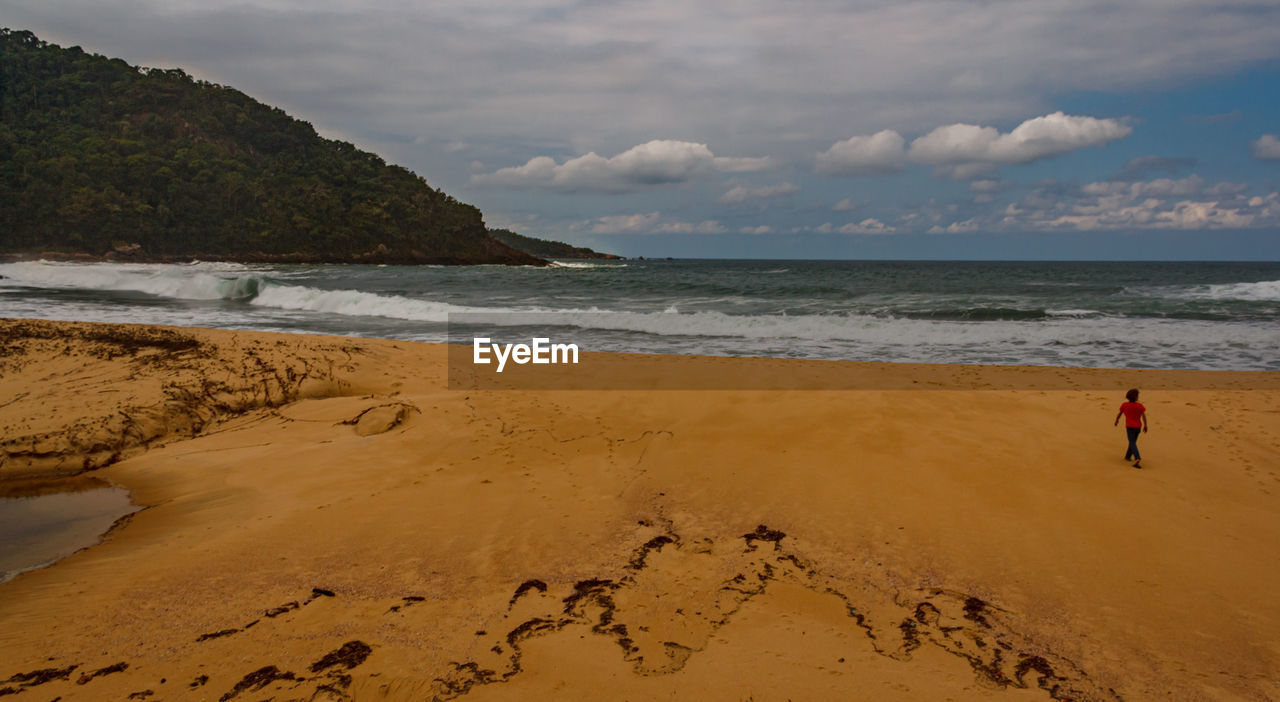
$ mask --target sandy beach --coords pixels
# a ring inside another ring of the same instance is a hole
[[[0,319],[0,494],[30,494],[85,474],[128,489],[141,510],[119,523],[94,547],[0,585],[0,695],[17,700],[493,700],[572,699],[822,700],[1275,700],[1280,690],[1280,378],[1265,372],[1139,371],[893,364],[601,354],[543,389],[450,388],[446,346],[371,339]],[[1142,387],[1152,430],[1142,438],[1143,471],[1123,462],[1124,434],[1111,424],[1126,388]]]

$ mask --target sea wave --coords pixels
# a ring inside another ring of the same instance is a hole
[[[671,308],[660,312],[617,312],[581,311],[518,312],[453,316],[450,323],[497,327],[510,326],[626,332],[669,338],[739,340],[751,349],[762,343],[775,344],[832,342],[847,346],[941,347],[952,346],[1004,348],[1065,343],[1072,345],[1115,345],[1123,348],[1133,337],[1158,338],[1168,347],[1199,347],[1225,333],[1220,323],[1108,317],[1058,317],[1031,324],[1016,320],[991,321],[979,324],[954,320],[894,318],[857,314],[766,315],[736,315],[710,311],[680,313]],[[1231,338],[1254,348],[1269,348],[1280,341],[1280,333],[1257,325],[1232,324]],[[570,336],[576,332],[556,332],[555,336]]]
[[[1036,308],[1031,309],[998,307],[961,307],[959,308],[945,308],[918,310],[902,310],[895,313],[891,311],[889,316],[900,316],[912,319],[929,319],[976,322],[981,321],[1000,321],[1013,320],[1030,321],[1046,319],[1051,315],[1047,310]]]
[[[490,313],[512,311],[489,308],[475,308],[435,301],[394,295],[383,295],[355,290],[326,290],[305,286],[281,285],[267,285],[262,287],[249,303],[254,306],[299,311],[307,311],[348,316],[377,317],[426,322],[447,322],[450,314],[465,313]]]
[[[628,265],[624,263],[595,263],[579,261],[552,261],[550,268],[557,268],[585,269],[608,268],[624,268]]]
[[[263,282],[263,277],[245,265],[230,263],[154,264],[90,263],[62,263],[43,260],[0,264],[0,282],[6,286],[129,291],[186,300],[248,299],[257,294]]]
[[[1163,286],[1143,288],[1125,288],[1126,292],[1147,297],[1155,297],[1179,300],[1231,302],[1229,301],[1259,302],[1280,301],[1280,280],[1198,285],[1190,286]]]
[[[1206,290],[1200,292],[1199,296],[1209,299],[1224,300],[1275,301],[1280,301],[1280,280],[1209,285]]]

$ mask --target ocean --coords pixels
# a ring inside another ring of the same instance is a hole
[[[1098,262],[928,262],[860,261],[627,260],[562,262],[550,268],[255,265],[194,262],[186,265],[28,262],[0,264],[0,317],[142,323],[371,337],[440,342],[469,333],[491,333],[495,325],[527,338],[534,334],[595,351],[978,364],[1020,364],[1118,368],[1280,370],[1280,263]]]

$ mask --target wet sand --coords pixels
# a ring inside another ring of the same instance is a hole
[[[1280,699],[1280,467],[1280,391],[1273,375],[861,364],[705,358],[601,357],[590,373],[736,378],[830,376],[843,390],[450,390],[445,347],[401,342],[218,331],[0,321],[8,352],[0,360],[0,482],[93,470],[148,506],[97,546],[0,586],[0,687],[34,699],[245,699],[514,699],[1239,700]],[[1153,431],[1143,437],[1144,471],[1123,462],[1124,434],[1111,424],[1125,388],[1143,386]]]

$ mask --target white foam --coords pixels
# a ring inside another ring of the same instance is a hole
[[[661,312],[603,312],[590,310],[530,312],[509,311],[505,314],[480,317],[477,322],[505,325],[560,326],[635,332],[663,336],[714,337],[752,340],[803,341],[901,345],[950,345],[1123,344],[1136,337],[1158,339],[1167,344],[1198,344],[1223,333],[1221,323],[1178,320],[1062,316],[1033,323],[1015,320],[971,321],[908,319],[851,314],[785,315],[732,315],[719,312],[678,313],[669,308]],[[1233,325],[1232,339],[1260,349],[1280,344],[1280,331],[1253,325]]]
[[[628,266],[624,263],[594,263],[579,261],[552,261],[550,268],[557,268],[587,269],[602,268],[621,268]]]
[[[483,312],[501,312],[506,310],[473,308],[428,300],[377,294],[353,290],[323,290],[305,286],[267,285],[262,287],[249,304],[256,306],[288,310],[300,310],[348,316],[368,316],[400,319],[409,321],[446,322],[450,313]]]
[[[1218,300],[1275,301],[1280,301],[1280,280],[1270,281],[1209,285],[1206,290],[1193,293],[1192,296]]]
[[[7,287],[18,286],[69,289],[84,289],[130,291],[177,299],[196,300],[237,299],[251,297],[262,280],[240,264],[217,263],[167,264],[76,263],[31,261],[0,265],[1,282]]]
[[[1044,312],[1049,316],[1054,317],[1082,317],[1101,314],[1099,310],[1085,309],[1048,309]]]

